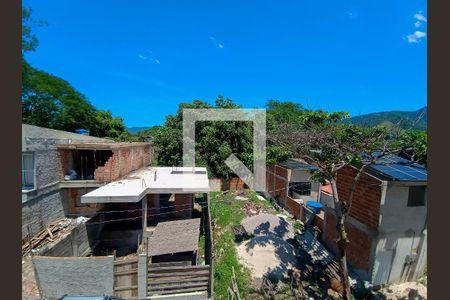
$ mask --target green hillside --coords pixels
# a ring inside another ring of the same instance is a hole
[[[405,129],[422,130],[427,130],[427,108],[426,106],[416,111],[393,111],[372,113],[353,117],[346,120],[346,122],[363,126],[375,126],[380,125],[391,126],[395,124],[399,123],[401,128]]]

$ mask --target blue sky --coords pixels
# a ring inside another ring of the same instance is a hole
[[[427,24],[426,1],[420,0],[357,1],[317,0],[273,1],[185,1],[160,0],[132,1],[40,0],[22,2],[33,9],[34,18],[46,20],[49,25],[35,30],[40,42],[38,50],[25,56],[32,65],[66,79],[98,108],[111,110],[114,115],[123,117],[127,126],[144,126],[162,124],[166,115],[175,113],[179,103],[199,99],[213,103],[219,93],[247,107],[263,107],[268,99],[288,100],[300,103],[307,108],[348,111],[353,115],[384,110],[416,110],[426,105],[427,97]]]

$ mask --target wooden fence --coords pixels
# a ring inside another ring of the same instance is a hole
[[[116,260],[114,263],[114,294],[125,299],[138,299],[138,258],[128,258],[130,259]]]
[[[173,294],[180,293],[207,291],[209,286],[210,266],[208,265],[188,265],[188,262],[171,262],[169,263],[165,263],[149,264],[148,271],[148,296]]]

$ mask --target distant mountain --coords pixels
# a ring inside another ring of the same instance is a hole
[[[129,132],[134,134],[135,133],[151,128],[150,126],[146,127],[127,127],[127,129]]]
[[[371,127],[372,126],[383,125],[388,126],[396,124],[400,122],[400,127],[404,129],[423,130],[427,130],[427,106],[426,106],[416,111],[394,111],[371,113],[353,117],[345,120],[345,122],[358,125]]]

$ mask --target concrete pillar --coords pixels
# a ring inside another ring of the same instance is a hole
[[[139,299],[143,299],[147,298],[147,291],[148,287],[147,282],[147,271],[148,267],[147,262],[147,255],[145,254],[139,254],[138,259],[138,297]]]

